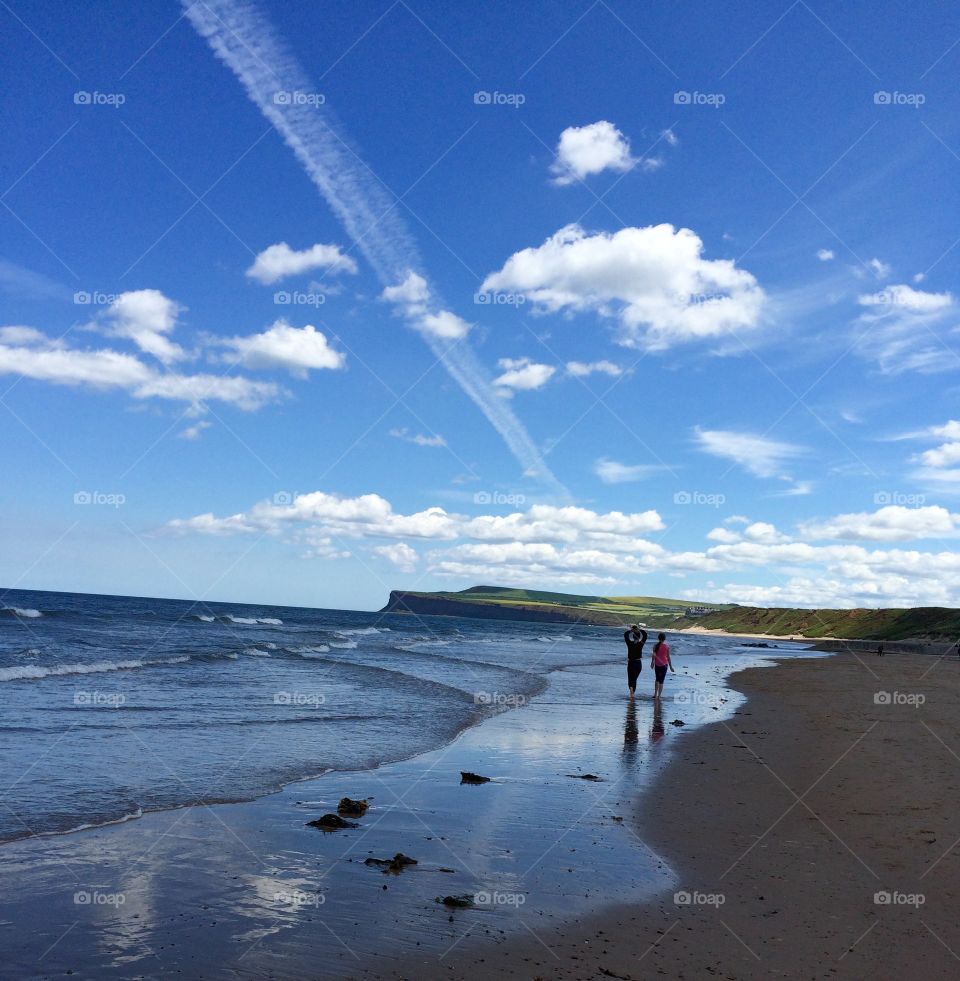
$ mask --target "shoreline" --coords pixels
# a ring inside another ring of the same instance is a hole
[[[680,889],[639,905],[616,905],[574,921],[565,932],[486,945],[464,945],[436,966],[420,960],[409,976],[400,971],[390,977],[469,978],[471,962],[483,958],[486,976],[573,978],[613,977],[635,981],[655,973],[670,977],[716,976],[730,978],[955,978],[960,957],[960,931],[955,918],[960,851],[960,814],[955,806],[959,786],[956,729],[960,674],[953,661],[926,663],[905,656],[865,661],[842,652],[824,660],[800,658],[779,661],[774,668],[747,668],[734,674],[727,684],[748,696],[732,718],[683,735],[677,756],[655,779],[651,791],[640,799],[634,813],[638,846],[663,855],[680,877]]]
[[[500,939],[515,938],[535,924],[538,932],[564,931],[571,917],[586,917],[611,902],[635,904],[658,895],[675,881],[668,862],[650,863],[647,853],[636,848],[629,817],[635,798],[649,791],[652,776],[678,751],[685,731],[667,724],[681,710],[691,729],[733,706],[723,679],[742,659],[765,664],[764,656],[731,647],[727,654],[691,655],[678,665],[675,692],[700,693],[678,708],[665,699],[657,737],[647,735],[657,713],[641,678],[641,695],[632,707],[625,698],[622,660],[568,666],[551,673],[548,689],[523,707],[494,716],[437,750],[369,771],[334,772],[247,803],[189,806],[83,832],[10,843],[0,848],[0,886],[5,890],[3,958],[11,969],[33,975],[42,956],[43,974],[88,973],[101,977],[127,977],[154,970],[160,957],[165,971],[208,977],[386,976],[419,948],[436,962],[475,928]],[[334,810],[343,796],[370,799],[371,809],[357,827],[328,835],[306,823]],[[394,875],[366,862],[403,852],[419,863]],[[489,775],[493,781],[482,787],[460,786],[461,769]],[[467,894],[474,898],[473,909],[447,909],[437,898]],[[577,778],[599,773],[599,783]]]

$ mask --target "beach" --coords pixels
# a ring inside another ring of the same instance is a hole
[[[13,778],[8,795],[26,832],[0,846],[3,962],[16,976],[317,978],[620,977],[911,977],[921,959],[926,977],[952,976],[959,936],[951,916],[959,822],[953,806],[959,784],[952,733],[958,684],[956,659],[826,653],[783,642],[760,650],[745,638],[677,635],[663,702],[652,700],[652,672],[644,668],[634,703],[627,698],[621,637],[589,627],[544,635],[542,626],[443,622],[449,641],[409,620],[374,621],[371,615],[238,609],[224,628],[196,618],[182,629],[215,645],[236,634],[238,656],[104,670],[103,650],[44,674],[37,668],[8,668],[7,697],[30,700],[34,717],[82,684],[85,697],[55,743],[77,770],[72,787],[91,784],[95,805],[117,779],[113,761],[121,750],[145,773],[162,772],[181,794],[174,802],[66,833],[29,834],[22,816],[45,786],[30,774],[51,771],[47,747]],[[212,739],[230,738],[231,761],[184,756],[184,709],[171,714],[166,703],[278,685],[326,694],[325,714],[286,728],[272,698],[243,706],[242,726],[202,723]],[[379,706],[361,728],[342,712],[346,681],[362,670],[379,681],[390,664],[392,686],[419,684],[385,716]],[[312,826],[346,797],[370,805],[334,832]],[[271,792],[263,766],[293,759],[309,774]],[[32,620],[31,638],[66,629],[52,611]],[[437,723],[467,703],[482,709],[451,732]],[[126,704],[91,705],[90,691],[127,693]],[[165,672],[167,690],[156,707],[150,702],[154,672]],[[431,734],[428,752],[403,735],[413,728]],[[244,787],[249,799],[223,801],[222,787]],[[101,731],[122,748],[93,754]],[[323,639],[339,647],[304,659]],[[273,759],[277,729],[288,748]],[[239,779],[256,762],[257,784]],[[202,771],[210,772],[205,793],[196,793]],[[464,771],[485,779],[463,783]]]
[[[518,943],[466,945],[444,958],[443,967],[423,959],[407,976],[466,978],[479,957],[488,976],[544,978],[645,977],[956,978],[960,938],[955,914],[960,853],[960,758],[955,726],[960,677],[955,659],[839,654],[824,660],[791,660],[772,668],[751,668],[735,675],[731,685],[749,697],[733,718],[682,736],[682,748],[634,814],[637,837],[667,860],[680,878],[676,892],[636,906],[620,906],[578,921],[562,935],[527,937]]]
[[[763,664],[767,655],[735,639],[678,637],[667,699],[654,705],[650,670],[643,672],[635,704],[627,699],[621,634],[586,626],[549,631],[542,625],[443,621],[282,608],[215,608],[199,612],[184,604],[36,594],[19,598],[37,616],[8,616],[3,688],[10,707],[5,730],[7,841],[0,845],[0,953],[16,976],[150,977],[160,975],[305,978],[401,975],[419,954],[430,963],[408,969],[448,971],[449,957],[478,938],[508,943],[533,932],[548,938],[607,908],[654,902],[680,885],[674,866],[639,838],[633,812],[692,732],[718,719],[732,720],[744,697],[726,687],[726,677],[745,664]],[[330,833],[312,825],[346,797],[370,803],[365,814],[344,816],[349,825]],[[490,779],[477,785],[461,782],[464,770]],[[801,645],[786,645],[783,656],[808,656]]]

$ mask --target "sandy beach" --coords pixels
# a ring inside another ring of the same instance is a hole
[[[960,931],[955,920],[960,837],[960,745],[956,737],[956,709],[960,680],[955,660],[897,656],[865,658],[841,653],[824,660],[796,660],[736,674],[731,684],[749,697],[733,718],[681,737],[682,752],[660,776],[634,817],[639,842],[665,857],[678,872],[682,886],[657,902],[611,908],[601,915],[581,919],[562,935],[528,937],[518,943],[465,945],[445,957],[442,965],[423,960],[405,976],[467,978],[481,958],[487,977],[556,978],[645,977],[954,978],[960,966]]]
[[[4,890],[3,959],[15,976],[319,978],[618,978],[955,977],[960,937],[954,914],[960,821],[955,804],[960,787],[955,725],[959,679],[954,659],[795,652],[774,665],[746,667],[776,653],[740,648],[738,653],[679,658],[662,707],[655,706],[643,682],[633,706],[624,697],[621,663],[554,672],[549,690],[526,704],[474,727],[440,750],[366,772],[331,774],[250,803],[192,806],[86,832],[10,843],[0,850],[0,886]],[[334,809],[340,796],[370,797],[371,809],[354,827],[326,835],[306,823]],[[393,874],[381,862],[401,852],[418,861]],[[492,777],[489,785],[461,786],[464,768]],[[468,900],[464,907],[443,904],[444,896]]]

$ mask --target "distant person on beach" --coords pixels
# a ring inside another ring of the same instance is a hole
[[[883,656],[884,654],[884,647],[882,643],[878,645],[877,651],[877,655],[879,656]]]
[[[638,676],[642,669],[643,648],[648,636],[645,631],[635,624],[624,633],[624,640],[627,646],[627,673],[630,698],[634,698],[637,680]]]
[[[669,647],[666,643],[666,637],[664,633],[659,633],[657,642],[654,646],[651,657],[651,666],[655,673],[655,690],[654,699],[662,698],[663,685],[668,667],[670,671],[674,672],[670,655]]]

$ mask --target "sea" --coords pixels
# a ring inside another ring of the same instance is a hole
[[[148,811],[205,803],[248,800],[329,771],[367,769],[432,750],[490,715],[520,706],[544,689],[551,670],[622,655],[616,632],[595,628],[301,608],[47,592],[9,590],[0,594],[0,778],[5,806],[0,809],[0,841],[65,832],[135,818]]]
[[[150,811],[253,799],[327,772],[366,770],[433,750],[489,716],[521,707],[546,689],[552,672],[624,661],[624,646],[619,628],[487,620],[81,594],[9,590],[0,594],[0,783],[0,842],[62,833],[135,819]],[[705,654],[720,642],[684,637],[687,652]]]

